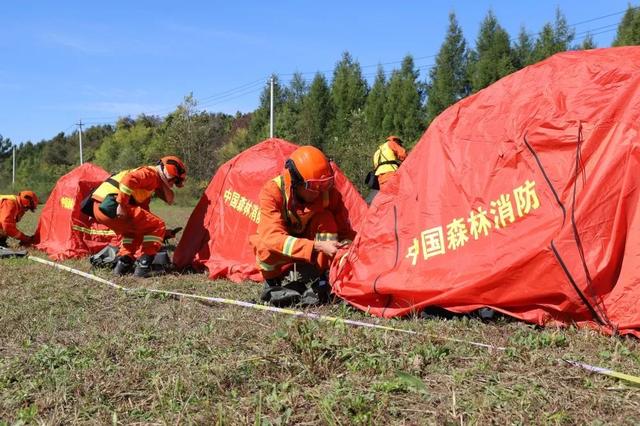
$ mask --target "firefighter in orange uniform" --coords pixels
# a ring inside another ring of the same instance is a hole
[[[11,237],[20,241],[21,245],[26,246],[30,245],[33,241],[33,237],[26,235],[17,228],[16,224],[20,221],[27,210],[33,211],[37,208],[39,201],[35,193],[30,190],[22,191],[17,195],[0,195],[0,246],[7,247],[7,237]]]
[[[166,227],[163,220],[149,211],[149,203],[154,193],[170,205],[174,200],[173,186],[182,187],[186,178],[186,166],[177,156],[165,156],[154,166],[145,166],[130,170],[123,171],[110,177],[93,192],[93,214],[97,222],[105,225],[122,238],[122,242],[117,263],[113,271],[115,275],[122,276],[132,271],[134,265],[136,252],[141,246],[142,254],[135,264],[134,275],[138,277],[148,277],[151,271],[151,265],[166,236]]]
[[[283,173],[265,184],[259,194],[260,212],[260,220],[256,234],[249,239],[254,249],[259,267],[265,280],[265,288],[262,299],[269,302],[271,289],[281,289],[282,280],[294,263],[312,265],[318,277],[322,277],[324,281],[332,259],[341,245],[339,241],[343,239],[354,239],[355,233],[348,220],[348,213],[340,193],[334,186],[333,171],[328,160],[320,150],[312,146],[302,146],[295,150],[286,162]]]
[[[399,167],[406,157],[406,150],[402,147],[403,142],[398,136],[389,136],[383,144],[379,146],[373,157],[373,162],[375,173],[378,179],[379,186],[382,187],[391,177]]]

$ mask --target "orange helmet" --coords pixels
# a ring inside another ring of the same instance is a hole
[[[333,170],[327,158],[318,148],[311,146],[301,146],[294,151],[286,162],[285,167],[290,173],[293,185],[304,185],[305,189],[318,192],[327,190],[333,186],[334,182]]]
[[[394,142],[402,146],[403,142],[398,136],[391,135],[387,137],[386,141],[389,142]]]
[[[174,179],[176,186],[183,187],[185,182],[186,178],[187,171],[185,166],[181,159],[175,156],[166,156],[161,158],[158,164],[163,168],[170,179]]]
[[[29,190],[19,192],[18,197],[19,202],[22,207],[29,210],[33,212],[37,207],[39,203],[38,198],[34,192]]]

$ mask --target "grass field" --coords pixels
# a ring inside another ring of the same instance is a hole
[[[212,306],[155,295],[126,293],[22,258],[0,262],[0,424],[44,423],[49,424],[376,424],[636,424],[640,423],[640,390],[611,378],[591,374],[565,364],[562,359],[573,359],[636,375],[640,370],[640,345],[636,339],[612,338],[588,330],[541,328],[505,319],[489,322],[468,318],[432,319],[378,320],[340,304],[315,309],[321,313],[424,332],[418,336],[300,319],[228,305]],[[161,277],[142,281],[126,278],[116,281],[130,287],[153,287],[244,300],[256,300],[259,288],[255,283],[235,284],[225,281],[210,281],[199,275]],[[158,208],[170,226],[185,224],[190,208]],[[508,347],[505,351],[488,350],[446,339],[462,339]],[[87,260],[64,262],[73,267],[89,271]],[[27,231],[33,230],[36,218],[31,215],[22,224]]]

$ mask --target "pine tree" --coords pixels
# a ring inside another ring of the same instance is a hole
[[[436,63],[430,72],[430,81],[427,87],[428,96],[426,109],[428,124],[446,108],[469,94],[470,89],[466,71],[468,58],[467,45],[454,13],[450,13],[447,34],[436,58]]]
[[[640,9],[637,7],[632,7],[630,4],[617,30],[617,34],[612,46],[640,45]]]
[[[325,76],[317,72],[312,82],[307,95],[303,98],[297,132],[299,138],[298,143],[306,145],[311,145],[322,148],[328,138],[328,126],[333,116],[333,109],[330,92]]]
[[[423,121],[423,114],[422,105],[423,93],[418,80],[418,72],[415,68],[412,56],[408,55],[403,60],[401,69],[393,72],[388,84],[387,95],[387,100],[384,108],[383,131],[385,135],[395,134],[409,141],[416,141],[426,127]]]
[[[0,161],[5,158],[8,158],[12,153],[12,149],[13,145],[10,139],[8,138],[4,138],[1,134],[0,137]]]
[[[588,33],[581,44],[577,47],[577,49],[582,50],[587,50],[596,48],[597,46],[590,33]]]
[[[568,26],[565,16],[558,7],[556,14],[554,25],[548,23],[544,25],[539,37],[536,41],[533,56],[534,62],[542,60],[556,53],[568,50],[571,42],[575,36],[575,31]]]
[[[336,65],[333,75],[333,79],[331,87],[331,96],[335,111],[335,118],[332,127],[332,133],[334,136],[341,137],[347,133],[348,129],[349,118],[352,112],[360,109],[364,106],[367,94],[367,84],[362,75],[360,64],[352,58],[349,52],[344,52],[342,58]]]
[[[277,130],[278,137],[288,140],[295,141],[299,139],[297,124],[299,120],[302,107],[302,101],[307,92],[308,88],[306,82],[301,73],[295,73],[288,87],[283,90],[284,100],[280,113],[276,115],[276,122],[275,126]]]
[[[525,26],[522,26],[519,33],[517,42],[515,43],[513,48],[514,56],[514,65],[518,70],[533,63],[533,43],[530,36],[526,30]]]
[[[383,120],[385,116],[384,107],[385,109],[387,86],[385,74],[382,66],[378,66],[377,73],[372,87],[366,99],[364,110],[365,119],[370,133],[377,139],[381,138],[384,134],[383,127]]]
[[[510,41],[508,33],[500,26],[493,12],[490,10],[482,22],[476,44],[476,48],[470,66],[470,76],[472,91],[476,92],[486,87],[504,76],[513,72],[516,68],[513,63],[513,56],[510,45]]]

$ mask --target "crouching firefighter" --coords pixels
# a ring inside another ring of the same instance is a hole
[[[186,178],[186,169],[184,163],[176,156],[165,156],[154,166],[144,166],[131,170],[126,170],[111,176],[96,189],[91,196],[89,207],[83,205],[83,211],[90,212],[97,222],[106,226],[115,232],[122,240],[118,255],[118,260],[113,270],[114,274],[120,276],[130,273],[135,264],[134,276],[139,277],[149,277],[154,257],[159,250],[166,235],[166,227],[163,220],[149,211],[149,203],[154,193],[168,204],[172,204],[174,199],[173,186],[182,187]],[[136,263],[134,256],[141,246],[142,254]]]
[[[320,149],[310,146],[302,146],[295,150],[286,162],[282,174],[267,182],[259,194],[260,218],[256,234],[250,237],[250,242],[255,251],[257,264],[265,281],[261,299],[278,306],[299,303],[309,305],[326,302],[329,295],[327,274],[332,259],[341,245],[338,241],[354,238],[355,232],[348,221],[348,213],[341,194],[334,186],[334,174],[329,162]]]
[[[0,246],[7,247],[7,237],[18,239],[21,245],[26,246],[30,245],[34,242],[33,237],[25,234],[17,228],[17,224],[28,210],[32,212],[37,208],[39,201],[35,193],[28,190],[19,192],[17,195],[0,195]]]

